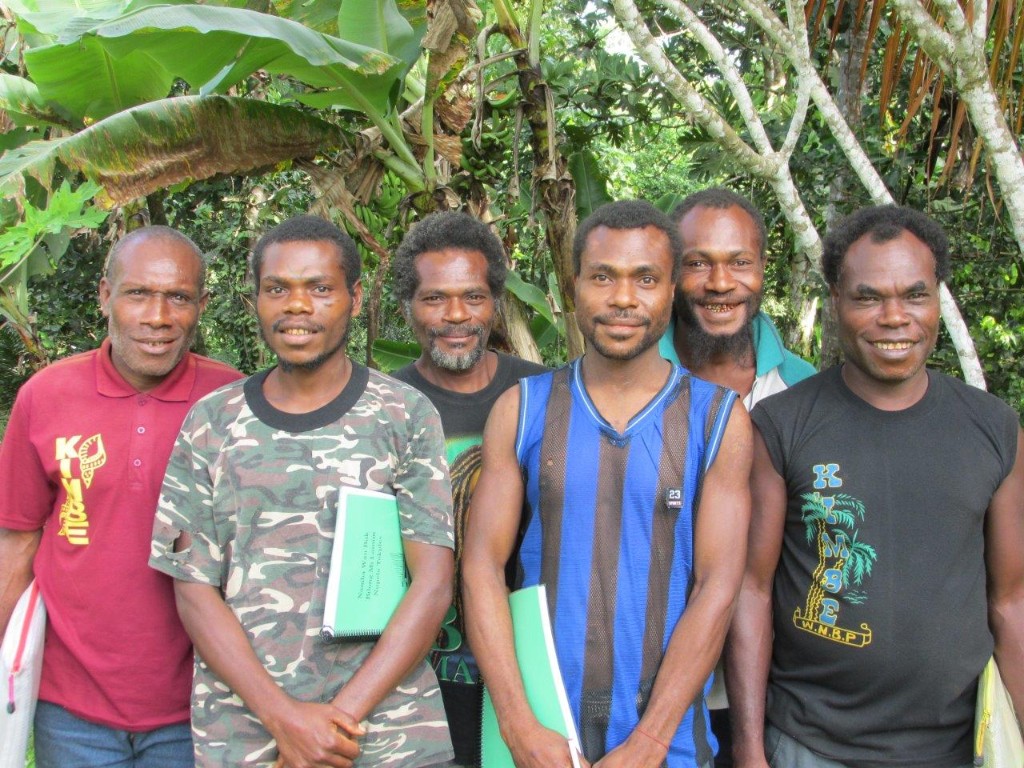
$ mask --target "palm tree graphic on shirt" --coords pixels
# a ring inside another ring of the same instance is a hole
[[[877,556],[872,546],[860,540],[856,524],[864,519],[865,509],[863,502],[847,493],[828,496],[813,492],[803,494],[801,512],[807,543],[817,548],[818,561],[812,577],[805,605],[794,610],[793,621],[798,628],[829,640],[856,647],[863,647],[871,642],[871,629],[865,622],[855,629],[841,625],[841,602],[851,605],[862,604],[868,598],[859,588],[870,575]]]

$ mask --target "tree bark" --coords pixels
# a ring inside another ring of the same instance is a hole
[[[508,344],[518,357],[538,363],[543,363],[540,351],[531,333],[525,305],[515,296],[506,294],[499,306],[499,312]]]
[[[863,82],[861,76],[866,51],[868,26],[863,19],[859,25],[851,25],[841,39],[840,69],[836,97],[837,107],[845,123],[853,133],[858,132],[863,124]],[[831,301],[827,301],[823,304],[821,316],[821,345],[819,364],[822,370],[840,362],[842,354],[838,341],[838,328]],[[849,207],[852,167],[844,166],[838,170],[830,185],[829,201],[825,214],[826,226],[831,226]],[[879,178],[879,188],[884,187]]]

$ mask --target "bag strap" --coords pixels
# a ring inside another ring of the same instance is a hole
[[[21,671],[23,659],[33,618],[37,608],[39,589],[38,583],[34,580],[31,585],[29,593],[29,601],[21,629],[20,635],[8,681],[8,695],[7,712],[12,715],[15,711],[14,690],[14,677]]]

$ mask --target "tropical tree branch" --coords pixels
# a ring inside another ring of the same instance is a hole
[[[982,3],[980,9],[974,8],[973,19],[969,20],[958,2],[946,0],[933,0],[936,10],[942,14],[944,25],[950,36],[950,42],[955,49],[955,41],[958,37],[970,35],[976,44],[984,45],[986,34],[987,7],[990,3]]]
[[[733,0],[769,37],[780,48],[795,71],[798,81],[810,84],[810,96],[851,167],[873,200],[877,202],[892,202],[891,194],[846,121],[810,58],[805,28],[799,26],[795,19],[792,26],[803,30],[800,43],[790,29],[786,28],[764,0]]]
[[[931,58],[939,63],[945,73],[953,82],[968,111],[972,124],[982,139],[1006,209],[1018,247],[1024,252],[1024,160],[991,81],[983,49],[971,34],[958,35],[943,31],[933,19],[923,11],[917,0],[893,0],[894,5],[908,27]],[[937,3],[942,8],[949,4],[949,0]],[[939,52],[947,52],[946,56],[940,60]]]
[[[928,55],[930,59],[948,74],[953,67],[956,57],[954,38],[941,28],[938,23],[918,0],[891,0],[904,24],[910,29],[915,39]]]
[[[811,92],[813,87],[812,83],[802,78],[797,77],[797,101],[795,110],[789,126],[785,140],[777,152],[782,162],[788,163],[794,152],[803,130],[809,106]]]
[[[402,160],[383,147],[379,147],[372,152],[374,156],[405,183],[411,193],[424,191],[426,187],[422,170],[418,167],[412,169]]]
[[[741,75],[718,40],[708,29],[701,19],[690,7],[680,0],[658,0],[659,4],[675,16],[681,22],[707,53],[711,61],[715,64],[734,97],[750,136],[759,154],[765,158],[770,158],[775,154],[770,139],[760,118]]]
[[[741,138],[736,132],[696,90],[676,68],[647,26],[633,0],[613,0],[613,8],[620,24],[630,38],[642,59],[648,64],[657,78],[685,109],[690,116],[708,132],[713,139],[734,156],[739,163],[754,175],[763,178],[770,177],[774,170],[771,162],[762,157]]]

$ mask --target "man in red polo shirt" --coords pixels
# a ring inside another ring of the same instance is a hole
[[[192,661],[191,644],[176,615],[172,580],[147,566],[155,507],[170,452],[188,408],[207,393],[241,376],[233,368],[189,352],[206,299],[202,254],[191,240],[173,229],[153,226],[134,231],[114,246],[98,290],[109,334],[99,349],[69,357],[41,371],[20,389],[0,450],[0,632],[5,630],[18,597],[35,575],[48,610],[41,686],[35,724],[36,765],[40,768],[108,765],[169,768],[193,765],[189,720]]]

